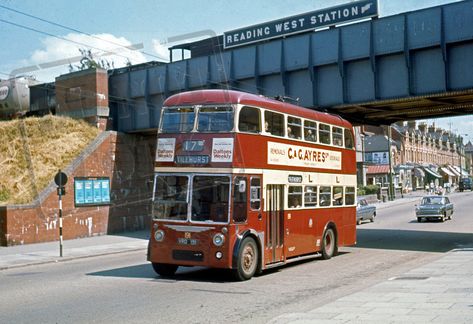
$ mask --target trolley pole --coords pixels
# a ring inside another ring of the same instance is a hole
[[[57,186],[57,190],[59,207],[59,241],[60,245],[59,247],[60,253],[59,253],[61,258],[63,255],[63,228],[62,207],[62,196],[66,194],[65,187],[64,187],[67,182],[67,175],[60,170],[59,170],[54,179]]]

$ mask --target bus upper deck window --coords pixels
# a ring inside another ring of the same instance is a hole
[[[233,130],[233,108],[230,106],[222,106],[218,107],[217,106],[213,107],[200,107],[198,115],[198,123],[197,130],[200,132],[227,132]]]
[[[276,136],[284,136],[285,132],[284,131],[284,115],[279,113],[275,113],[270,111],[265,111],[264,115],[265,121],[265,130],[266,132]]]
[[[331,144],[331,128],[329,125],[323,124],[319,124],[319,142],[325,144]]]
[[[354,148],[354,142],[352,133],[349,129],[345,129],[344,132],[345,143],[345,147],[350,149]]]
[[[338,127],[333,127],[332,132],[333,130],[332,137],[333,135],[332,141],[335,146],[343,146],[343,129]]]
[[[305,122],[304,120],[304,138],[306,141],[315,142],[317,139],[317,126],[315,122],[310,121],[306,120]]]
[[[300,118],[288,117],[287,124],[287,133],[288,137],[297,139],[301,139],[301,120]]]
[[[188,132],[192,131],[194,127],[195,113],[194,108],[190,107],[182,107],[178,108],[172,107],[172,108],[168,107],[163,109],[162,120],[160,130],[161,133],[175,133]]]
[[[258,108],[248,107],[243,107],[240,111],[239,116],[238,127],[239,131],[244,132],[257,133],[261,132],[260,121],[261,117],[260,116],[260,111]]]

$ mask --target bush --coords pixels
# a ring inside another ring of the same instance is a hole
[[[359,186],[357,189],[357,195],[362,196],[362,195],[377,194],[379,191],[379,187],[376,185],[370,185],[366,186]]]
[[[8,200],[10,196],[10,192],[6,189],[0,189],[0,203],[4,201],[7,201]]]
[[[379,191],[379,187],[376,185],[369,185],[365,187],[365,190],[366,194],[377,194]]]

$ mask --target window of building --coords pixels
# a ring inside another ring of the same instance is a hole
[[[331,187],[329,186],[320,186],[319,189],[319,206],[330,206],[331,204]]]
[[[269,111],[265,111],[264,115],[265,121],[265,130],[266,132],[276,136],[284,136],[284,115],[282,114]]]
[[[355,203],[355,187],[346,187],[345,190],[345,205],[354,205]]]
[[[302,138],[301,133],[302,133],[301,126],[301,119],[299,118],[292,117],[288,117],[287,124],[287,136],[290,138],[300,139]]]
[[[355,148],[354,147],[354,141],[352,133],[349,129],[345,129],[344,131],[345,147],[349,149]]]
[[[238,127],[241,132],[259,133],[261,130],[260,115],[260,111],[258,108],[248,107],[244,107],[240,110]]]
[[[300,186],[289,186],[288,191],[288,207],[291,208],[299,208],[303,205],[301,205],[302,199],[302,187]]]
[[[304,192],[304,206],[307,207],[312,207],[317,205],[317,187],[315,186],[306,186]]]
[[[317,141],[317,124],[314,122],[306,120],[305,122],[304,120],[304,138],[306,141],[315,142]]]
[[[343,187],[341,186],[334,186],[333,189],[333,206],[339,206],[343,205]]]
[[[338,127],[333,127],[332,132],[333,140],[332,138],[333,145],[338,146],[343,146],[343,137],[344,137],[343,133],[343,129]]]
[[[251,209],[255,210],[259,210],[260,209],[261,201],[261,185],[260,178],[258,177],[252,177],[250,183],[251,184],[250,189],[250,205]]]
[[[325,144],[331,144],[331,127],[328,125],[319,123],[319,142]]]

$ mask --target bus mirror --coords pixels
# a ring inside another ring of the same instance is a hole
[[[244,180],[240,180],[238,183],[238,189],[240,193],[244,193],[246,190],[246,181]]]

